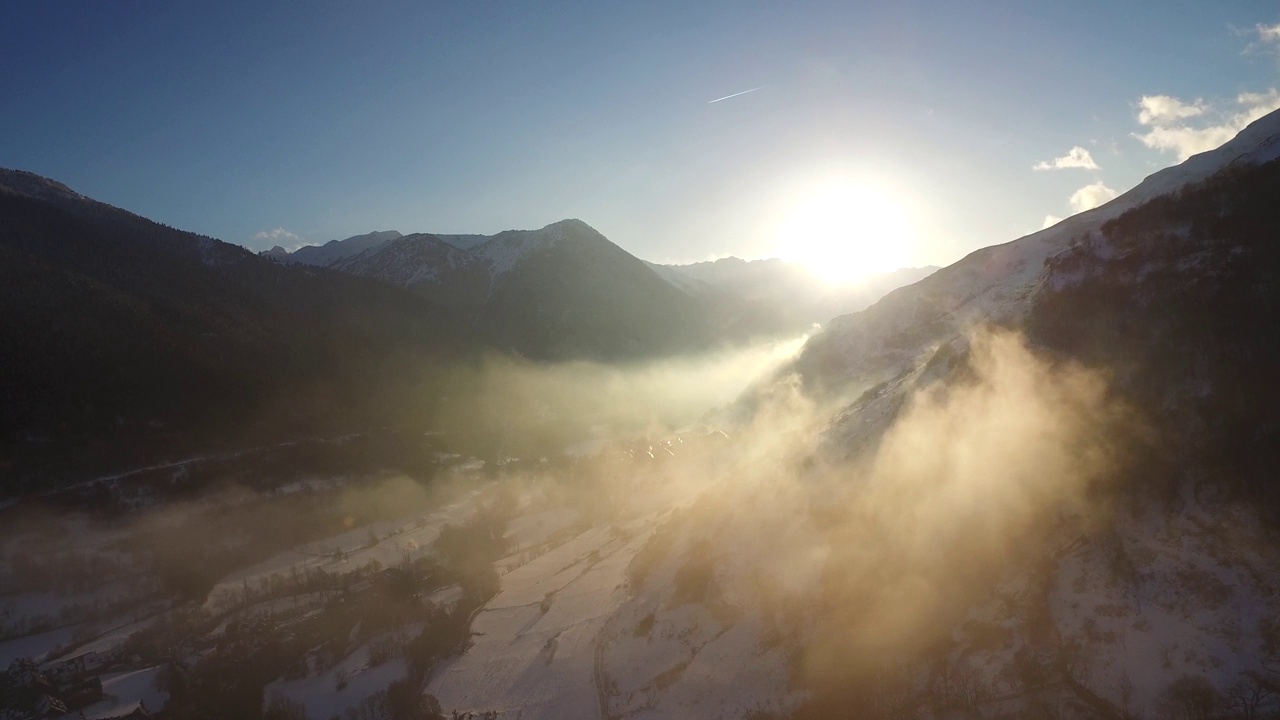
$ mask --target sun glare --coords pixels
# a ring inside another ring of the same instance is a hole
[[[893,194],[872,183],[841,181],[822,184],[800,195],[780,224],[778,234],[778,254],[785,259],[804,264],[829,283],[838,284],[854,282],[872,274],[889,271],[906,266],[915,233],[911,216]]]

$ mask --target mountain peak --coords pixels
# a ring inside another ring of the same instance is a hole
[[[76,192],[66,185],[32,172],[14,169],[0,168],[0,188],[12,193],[49,201],[61,200],[88,201],[86,197]]]
[[[555,229],[569,231],[579,231],[577,232],[588,231],[593,233],[600,234],[597,231],[584,221],[576,218],[567,218],[547,225],[542,230],[550,230]]]
[[[1251,123],[1234,138],[1216,149],[1195,155],[1180,164],[1153,173],[1135,187],[1099,207],[1075,215],[1051,227],[1005,243],[981,248],[917,283],[892,292],[866,310],[834,319],[823,333],[809,340],[798,362],[800,368],[821,368],[822,373],[844,381],[856,377],[883,379],[911,366],[920,356],[957,337],[976,324],[992,320],[1011,321],[1026,313],[1044,275],[1046,260],[1069,248],[1072,240],[1098,231],[1105,223],[1157,197],[1173,193],[1207,179],[1228,167],[1256,165],[1280,158],[1280,110]]]
[[[379,247],[404,236],[399,232],[394,230],[376,231],[339,240],[332,240],[322,245],[310,245],[299,248],[291,253],[286,252],[283,256],[278,255],[275,249],[260,254],[277,257],[287,262],[321,266],[328,266],[340,261],[352,258],[373,248]]]

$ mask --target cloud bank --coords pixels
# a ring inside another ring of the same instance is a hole
[[[1148,147],[1163,152],[1174,152],[1180,162],[1195,154],[1214,149],[1231,139],[1249,124],[1280,107],[1280,92],[1273,88],[1264,93],[1243,92],[1236,97],[1231,107],[1222,110],[1199,98],[1189,103],[1167,95],[1143,96],[1139,102],[1138,122],[1147,128],[1145,132],[1135,133],[1135,137]],[[1280,35],[1280,25],[1266,30]]]
[[[305,241],[298,235],[282,227],[278,227],[274,229],[261,231],[253,235],[253,240],[265,241],[269,241],[275,244],[280,245],[287,243],[297,246],[305,244]]]
[[[1033,165],[1033,170],[1042,171],[1077,168],[1091,170],[1099,170],[1098,166],[1087,149],[1079,146],[1074,146],[1063,156],[1059,157]]]
[[[1107,186],[1101,180],[1078,189],[1070,198],[1070,204],[1076,214],[1099,206],[1109,201],[1118,195],[1117,191]]]

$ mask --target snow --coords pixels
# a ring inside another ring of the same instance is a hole
[[[509,522],[505,536],[512,550],[523,550],[546,541],[551,536],[569,527],[578,520],[580,515],[577,511],[570,508],[560,507],[522,515]]]
[[[436,282],[443,274],[472,265],[480,265],[484,262],[472,253],[452,246],[435,236],[427,234],[415,234],[402,237],[393,241],[373,247],[357,255],[338,259],[330,263],[329,267],[356,274],[375,277],[381,280],[409,288],[425,283]]]
[[[451,585],[439,589],[427,596],[426,601],[437,607],[444,608],[451,608],[465,596],[460,586],[456,585]]]
[[[491,239],[493,236],[482,235],[478,234],[434,234],[439,238],[445,242],[457,248],[464,250],[470,250],[476,246]]]
[[[564,222],[546,226],[540,230],[526,231],[508,231],[499,234],[482,243],[473,246],[472,251],[487,260],[494,274],[501,275],[509,272],[525,259],[538,252],[554,246],[567,237]]]
[[[235,620],[259,616],[272,617],[282,614],[296,611],[315,608],[321,606],[328,596],[325,592],[318,591],[283,597],[273,598],[255,603],[247,607],[228,614],[216,628],[208,633],[207,637],[212,638],[220,637],[225,633],[228,626]]]
[[[1133,685],[1133,704],[1152,710],[1157,696],[1171,680],[1187,673],[1215,678],[1238,678],[1243,671],[1262,667],[1257,625],[1272,609],[1280,558],[1239,549],[1265,547],[1264,530],[1241,508],[1218,508],[1209,513],[1193,499],[1177,514],[1127,518],[1118,525],[1118,539],[1135,569],[1135,578],[1127,583],[1112,571],[1112,549],[1097,543],[1087,544],[1062,560],[1049,603],[1061,634],[1082,641],[1093,661],[1092,676],[1097,693],[1120,704],[1117,679],[1125,674]]]
[[[115,627],[104,632],[96,638],[61,655],[48,661],[52,663],[64,661],[89,652],[103,654],[122,647],[130,636],[150,626],[160,617],[156,615],[147,618]]]
[[[267,703],[277,697],[284,697],[302,704],[311,720],[324,720],[344,714],[348,708],[356,707],[367,698],[385,689],[408,673],[408,666],[403,659],[393,659],[375,667],[369,667],[369,647],[366,643],[327,673],[297,680],[284,680],[267,685],[261,693]],[[342,689],[338,689],[340,675],[347,680]]]
[[[41,633],[8,640],[0,643],[0,667],[6,667],[16,658],[27,657],[39,662],[50,653],[65,647],[71,643],[79,626],[68,626]]]
[[[87,719],[96,717],[103,718],[125,714],[140,702],[144,704],[147,710],[154,713],[164,708],[169,698],[168,693],[157,687],[157,678],[163,669],[160,665],[148,668],[108,674],[101,676],[104,699],[86,707],[82,711]]]
[[[282,697],[301,703],[306,709],[308,719],[321,720],[342,715],[347,709],[357,707],[366,699],[387,688],[390,684],[406,677],[408,669],[407,662],[400,656],[375,666],[370,666],[370,648],[373,643],[392,636],[407,640],[422,632],[423,623],[415,623],[371,639],[358,647],[327,672],[301,679],[276,681],[265,687],[263,693],[264,701],[269,704],[273,698]]]
[[[343,240],[333,240],[321,246],[304,246],[284,256],[285,262],[298,263],[323,267],[328,266],[340,260],[350,258],[373,248],[377,248],[401,237],[398,231],[381,231],[347,238]]]
[[[1265,162],[1280,157],[1280,113],[1272,113],[1246,128],[1237,137],[1217,149],[1194,156],[1182,164],[1155,173],[1134,188],[1102,206],[1071,217],[1051,227],[1004,244],[983,248],[913,284],[893,291],[864,311],[832,319],[825,331],[808,340],[796,367],[821,366],[824,382],[860,390],[899,377],[922,364],[942,343],[955,342],[981,323],[1018,321],[1030,309],[1030,300],[1048,281],[1044,268],[1046,260],[1067,249],[1074,240],[1097,234],[1104,223],[1145,202],[1205,178],[1230,165]]]
[[[439,281],[453,271],[473,265],[483,265],[494,276],[508,273],[528,257],[586,231],[595,233],[581,221],[564,220],[537,230],[509,230],[491,236],[450,234],[442,235],[420,233],[402,236],[396,231],[378,232],[327,243],[323,246],[307,246],[285,255],[271,250],[270,255],[286,262],[322,266],[376,278],[406,287]]]
[[[66,185],[27,171],[0,168],[0,189],[58,204],[73,203],[89,201],[87,197],[75,192]]]
[[[440,700],[442,707],[473,712],[496,711],[500,717],[542,718],[601,717],[601,689],[598,685],[598,640],[610,614],[626,600],[625,568],[648,536],[643,535],[626,542],[616,536],[610,524],[593,527],[501,577],[501,592],[478,613],[473,623],[474,640],[467,652],[436,672],[427,689]]]
[[[279,553],[255,565],[235,571],[218,582],[210,593],[205,608],[214,609],[223,598],[232,597],[246,585],[255,590],[273,575],[289,576],[295,569],[299,572],[321,570],[330,573],[344,573],[376,561],[385,567],[396,565],[408,557],[412,560],[426,555],[445,525],[463,522],[471,513],[470,506],[460,501],[443,507],[425,516],[384,521],[362,526],[324,540],[305,544]],[[370,544],[370,533],[377,537],[377,543]]]

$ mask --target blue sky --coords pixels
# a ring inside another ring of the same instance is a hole
[[[63,181],[78,191],[168,224],[257,248],[333,239],[374,230],[490,233],[580,217],[635,255],[660,262],[787,254],[778,223],[823,178],[850,176],[883,189],[909,213],[916,235],[902,255],[904,264],[945,264],[978,247],[1008,241],[1132,186],[1154,170],[1222,140],[1249,118],[1279,105],[1280,9],[1270,2],[751,3],[457,2],[140,3],[12,2],[0,6],[0,166],[27,169]],[[1063,165],[1098,165],[1033,171],[1034,164]],[[757,91],[715,103],[710,100],[759,86]]]

